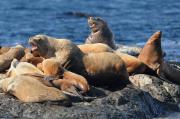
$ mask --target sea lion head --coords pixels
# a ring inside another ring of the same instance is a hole
[[[34,56],[34,54],[41,56],[46,56],[46,55],[48,51],[48,47],[49,49],[48,44],[48,36],[44,35],[36,35],[32,37],[30,37],[29,42],[29,44],[33,47],[31,48],[31,52]]]
[[[57,59],[47,59],[43,61],[42,64],[42,71],[43,71],[45,75],[50,76],[55,76],[55,77],[59,75],[62,75],[65,69],[64,69],[58,61]]]
[[[88,20],[88,24],[93,33],[98,32],[96,31],[102,30],[102,29],[107,27],[107,24],[102,18],[98,17],[89,17]]]

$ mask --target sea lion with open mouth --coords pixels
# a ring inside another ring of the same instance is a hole
[[[86,40],[85,43],[89,44],[96,43],[102,43],[106,44],[112,48],[115,49],[116,47],[114,43],[113,34],[111,30],[108,26],[106,22],[102,19],[98,17],[89,17],[88,20],[88,24],[91,30],[91,33]]]

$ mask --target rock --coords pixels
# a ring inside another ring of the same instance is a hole
[[[81,101],[83,100],[74,101],[72,97],[73,105],[70,107],[64,107],[54,103],[45,102],[41,103],[23,103],[18,100],[14,97],[4,93],[0,93],[0,117],[7,119],[21,118],[32,119],[36,118],[67,119],[125,119],[150,119],[156,117],[166,117],[168,113],[174,112],[178,112],[179,110],[178,106],[176,101],[174,101],[175,97],[177,98],[179,93],[176,86],[173,84],[169,84],[159,80],[158,78],[140,74],[141,75],[130,76],[133,77],[142,77],[141,79],[151,80],[144,84],[136,87],[130,84],[126,87],[120,90],[112,91],[107,90],[102,88],[92,87],[90,93],[89,91],[88,96],[97,97],[97,98],[89,102]],[[165,100],[165,96],[168,95],[172,101]],[[159,86],[164,89],[162,91],[157,87]],[[163,94],[161,97],[159,93],[157,93],[158,91]]]
[[[138,75],[130,76],[130,78],[129,78],[132,83],[137,87],[143,90],[144,91],[149,92],[151,95],[153,97],[160,101],[164,102],[175,103],[180,103],[180,86],[178,85],[166,82],[156,77],[144,74],[136,74]]]
[[[138,56],[140,52],[142,49],[141,47],[133,46],[121,45],[117,45],[117,47],[116,52],[120,52],[128,54],[134,56]]]

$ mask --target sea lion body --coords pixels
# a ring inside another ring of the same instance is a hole
[[[103,53],[90,53],[84,56],[83,59],[85,70],[86,68],[88,82],[93,85],[98,86],[116,86],[113,84],[116,84],[118,86],[120,86],[124,84],[127,84],[128,80],[128,74],[125,65],[123,61],[120,57],[113,53],[105,52],[101,52]]]
[[[81,60],[83,56],[83,54],[78,47],[69,40],[65,39],[58,39],[51,37],[49,37],[45,35],[37,35],[31,38],[30,37],[29,43],[33,46],[32,51],[33,53],[38,52],[40,56],[46,59],[50,58],[54,58],[58,59],[58,60],[62,66],[68,70],[76,73],[81,74],[81,72],[80,72],[83,67],[82,64],[83,64]],[[40,39],[42,40],[39,40]]]
[[[22,46],[18,45],[17,46],[10,48],[7,52],[0,55],[0,72],[3,72],[9,68],[11,64],[11,61],[15,58],[19,60],[23,57],[25,53],[24,52],[24,48]]]
[[[147,42],[144,46],[139,55],[138,58],[140,60],[151,68],[151,69],[156,70],[159,66],[162,61],[163,57],[163,54],[161,46],[161,34],[163,34],[159,31],[156,32],[149,38]]]
[[[42,62],[42,68],[41,68],[45,75],[48,76],[52,76],[56,77],[57,76],[63,79],[61,80],[53,80],[53,83],[56,85],[60,85],[61,83],[61,85],[60,89],[63,90],[66,86],[66,88],[71,86],[70,85],[74,86],[74,87],[78,88],[85,93],[89,91],[90,88],[86,79],[82,76],[75,73],[69,71],[63,68],[60,64],[57,59],[47,59]],[[59,82],[60,84],[57,83]]]
[[[124,62],[126,66],[127,70],[129,74],[136,73],[143,73],[145,69],[146,65],[145,67],[145,64],[140,61],[140,60],[133,56],[123,53],[122,53],[118,51],[114,50],[107,45],[105,44],[100,43],[97,43],[93,44],[88,44],[78,45],[78,46],[82,52],[86,54],[91,53],[109,52],[114,53],[120,57]]]
[[[70,88],[75,87],[79,89],[84,93],[88,92],[89,90],[89,86],[85,78],[77,74],[73,73],[69,71],[64,71],[64,69],[63,68],[59,66],[59,64],[56,60],[52,59],[47,59],[42,62],[42,71],[38,69],[38,68],[31,64],[26,62],[19,62],[18,60],[14,59],[11,64],[11,67],[7,73],[7,77],[14,77],[20,75],[24,75],[33,77],[45,85],[49,87],[55,87],[63,91],[65,91],[67,92],[71,90],[67,88]],[[52,79],[53,80],[45,80],[51,78],[47,76],[55,76],[56,75],[60,75],[60,77],[52,77]],[[60,74],[58,74],[59,72]],[[61,73],[60,72],[61,70]]]
[[[34,77],[22,75],[18,75],[14,77],[11,77],[0,80],[0,88],[4,90],[3,91],[11,94],[15,96],[20,100],[24,102],[36,102],[53,101],[65,101],[69,102],[69,100],[67,96],[63,94],[63,92],[58,89],[51,87],[46,86],[39,81],[34,78]]]
[[[91,33],[86,40],[85,43],[89,44],[98,43],[102,43],[106,44],[112,48],[115,49],[116,47],[114,43],[113,34],[112,32],[105,21],[102,19],[101,18],[89,17],[88,20],[89,27],[91,28]]]
[[[11,47],[4,47],[0,46],[0,55],[5,53],[9,51]]]

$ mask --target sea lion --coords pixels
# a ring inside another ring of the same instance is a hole
[[[47,86],[51,87],[55,87],[65,92],[69,92],[73,87],[80,89],[83,93],[87,93],[85,92],[89,91],[89,86],[85,78],[79,75],[68,71],[62,68],[56,60],[52,59],[47,59],[43,61],[42,66],[42,70],[45,72],[43,72],[33,65],[29,63],[25,62],[20,62],[16,59],[14,59],[11,64],[11,66],[7,73],[7,77],[14,77],[18,75],[24,75],[31,76],[38,80]],[[57,74],[60,73],[61,77],[57,77]],[[53,77],[48,77],[50,76],[55,76]],[[49,80],[51,80],[52,78],[52,81]],[[47,78],[48,80],[46,80]],[[53,80],[54,79],[56,80]]]
[[[103,52],[105,53],[95,53],[91,55],[87,54],[85,54],[73,43],[69,40],[61,39],[57,39],[43,35],[37,35],[35,36],[30,38],[29,42],[32,47],[32,52],[36,52],[41,56],[45,58],[56,58],[65,69],[68,68],[67,70],[68,70],[81,75],[85,77],[91,84],[95,84],[93,82],[94,82],[93,80],[98,80],[96,84],[99,85],[103,84],[108,85],[110,86],[112,81],[116,82],[117,86],[124,82],[128,82],[128,74],[124,63],[120,57],[113,53]],[[92,79],[93,79],[91,82],[91,78]]]
[[[85,43],[89,44],[96,43],[102,43],[106,44],[112,48],[115,49],[116,47],[114,43],[113,34],[111,30],[108,26],[106,22],[101,18],[97,17],[89,17],[88,19],[88,23],[91,30],[91,33],[86,40]]]
[[[10,47],[4,47],[0,46],[0,55],[9,51]]]
[[[64,79],[60,81],[63,82],[63,81],[67,82],[71,82],[69,83],[71,84],[77,88],[78,88],[85,93],[89,91],[90,88],[86,79],[82,76],[69,71],[62,67],[60,63],[59,63],[57,59],[47,59],[43,61],[42,64],[42,71],[43,71],[45,75],[50,76],[58,77],[59,78]],[[56,81],[54,80],[55,82],[53,83],[56,83]]]
[[[31,76],[22,75],[18,75],[16,76],[7,78],[0,80],[0,87],[3,91],[11,94],[15,96],[20,100],[23,102],[36,102],[53,101],[59,101],[68,104],[68,105],[72,103],[70,101],[69,99],[63,92],[56,88],[52,87],[45,86],[45,85],[33,77]]]
[[[152,69],[154,70],[158,68],[161,62],[162,62],[163,54],[161,46],[161,36],[162,32],[160,31],[155,32],[150,38],[149,38],[147,42],[144,46],[139,55],[138,58],[140,60],[147,65]]]
[[[27,62],[21,62],[16,59],[12,59],[14,60],[11,62],[11,65],[6,74],[7,74],[7,77],[13,77],[18,75],[27,74],[39,74],[44,75],[44,73],[36,67],[33,65]]]
[[[91,53],[109,52],[111,52],[117,54],[124,62],[126,66],[127,70],[129,74],[136,73],[142,73],[144,72],[146,67],[145,64],[140,61],[140,60],[133,56],[127,55],[129,54],[122,53],[116,50],[114,50],[107,45],[102,43],[96,43],[94,44],[86,44],[78,45],[78,46],[82,52],[86,54]]]
[[[127,71],[125,65],[124,61],[117,55],[113,53],[107,52],[102,52],[100,53],[90,53],[84,56],[83,59],[84,66],[87,73],[86,75],[85,73],[85,77],[87,77],[89,84],[96,86],[108,86],[108,88],[116,88],[128,83],[129,83],[128,76],[129,76]]]
[[[54,57],[54,58],[58,59],[58,60],[62,66],[63,67],[68,70],[76,73],[81,74],[81,70],[83,69],[83,65],[82,60],[83,54],[78,47],[69,40],[65,39],[58,39],[44,35],[37,35],[33,37],[32,36],[29,40],[29,44],[33,47],[32,48],[31,50],[33,54],[35,53],[42,57],[46,59]]]
[[[24,52],[24,47],[20,46],[22,45],[17,45],[17,46],[10,48],[7,52],[0,55],[0,72],[3,72],[9,68],[11,64],[11,61],[15,58],[19,60],[23,57],[25,53]]]
[[[174,62],[172,62],[162,61],[157,71],[158,76],[162,79],[166,81],[169,81],[176,84],[180,85],[180,63]]]
[[[91,53],[107,52],[114,52],[114,50],[107,45],[102,43],[96,43],[92,44],[85,44],[77,45],[84,54]]]

